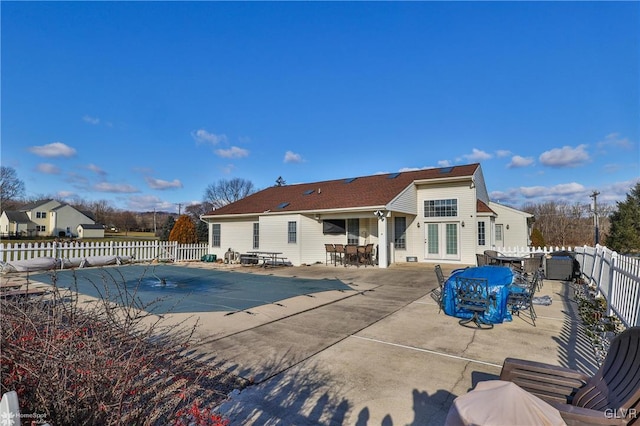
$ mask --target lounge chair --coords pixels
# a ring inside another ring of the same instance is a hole
[[[501,380],[514,382],[522,388],[546,401],[559,410],[567,425],[626,425],[637,424],[640,417],[640,327],[633,327],[626,330],[612,340],[608,353],[600,369],[591,377],[578,371],[562,367],[530,361],[510,358],[505,359],[500,377]]]

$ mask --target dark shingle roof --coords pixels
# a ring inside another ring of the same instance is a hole
[[[314,211],[384,206],[390,202],[404,190],[415,181],[443,179],[461,177],[472,176],[480,164],[465,165],[443,168],[437,168],[397,173],[375,175],[302,184],[270,187],[207,214],[208,215],[260,214],[268,211],[275,212]]]
[[[10,223],[30,223],[31,221],[26,213],[21,211],[5,211],[5,213]]]

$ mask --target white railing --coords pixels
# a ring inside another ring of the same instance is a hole
[[[131,256],[137,261],[183,261],[200,260],[202,256],[208,253],[208,244],[181,244],[169,241],[150,240],[148,241],[129,241],[87,242],[55,242],[0,244],[0,261],[9,263],[13,261],[26,260],[42,257],[50,257],[62,259],[83,258],[95,256]]]
[[[566,251],[573,252],[580,265],[581,273],[591,284],[595,285],[598,293],[603,296],[607,303],[607,314],[617,316],[626,327],[640,326],[640,259],[621,255],[603,246],[597,245],[594,247],[537,247],[509,247],[495,248],[501,253],[508,256],[525,256],[535,253],[541,253],[548,254],[559,251]]]
[[[640,259],[628,256],[621,255],[603,246],[597,245],[594,247],[580,247],[575,249],[576,258],[581,265],[581,274],[597,287],[597,291],[606,299],[608,314],[617,316],[626,327],[640,326]]]

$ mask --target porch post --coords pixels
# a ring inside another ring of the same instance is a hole
[[[386,268],[389,264],[389,256],[388,245],[387,228],[384,216],[378,218],[378,254],[377,252],[378,266],[380,268]]]

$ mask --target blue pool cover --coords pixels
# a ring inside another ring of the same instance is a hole
[[[257,306],[278,302],[291,297],[332,290],[352,290],[349,286],[337,279],[308,279],[199,268],[192,268],[170,265],[129,265],[113,267],[61,270],[48,273],[31,275],[31,279],[49,284],[55,282],[58,287],[69,288],[93,297],[107,297],[118,303],[125,303],[134,296],[138,306],[157,314],[174,313],[227,311],[231,312],[246,311]],[[123,297],[124,288],[128,297]]]

